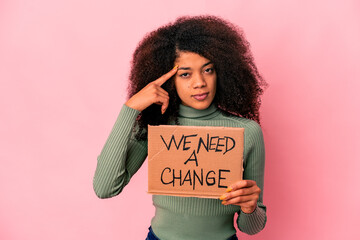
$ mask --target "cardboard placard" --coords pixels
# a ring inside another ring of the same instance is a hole
[[[244,132],[244,128],[216,127],[184,126],[172,125],[163,125],[159,126],[148,126],[148,193],[152,194],[169,195],[189,197],[194,197],[217,198],[224,193],[227,187],[238,180],[242,180],[243,166]]]

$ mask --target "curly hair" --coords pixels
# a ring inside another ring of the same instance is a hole
[[[243,33],[239,28],[227,21],[218,17],[207,16],[181,17],[174,22],[163,26],[147,34],[138,45],[133,55],[132,64],[129,80],[128,99],[134,95],[148,84],[172,69],[180,51],[197,53],[213,62],[217,76],[217,91],[213,102],[226,114],[231,114],[250,119],[260,123],[259,110],[261,101],[260,97],[266,84],[258,71],[251,53],[249,44],[245,38]],[[137,123],[140,130],[136,136],[137,139],[146,139],[147,125],[155,125],[166,124],[172,120],[179,125],[178,118],[179,106],[181,101],[177,94],[174,82],[170,80],[161,86],[170,96],[169,106],[164,114],[160,114],[161,106],[153,104],[139,114]]]

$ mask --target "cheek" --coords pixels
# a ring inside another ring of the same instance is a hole
[[[175,80],[175,85],[176,91],[179,96],[181,96],[182,91],[181,86],[178,81]]]
[[[189,87],[190,89],[190,85],[183,82],[178,82],[180,81],[175,80],[175,87],[177,92],[179,96],[185,94],[185,92],[186,92]]]

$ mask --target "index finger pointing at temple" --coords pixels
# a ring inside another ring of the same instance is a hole
[[[158,84],[160,86],[163,84],[169,79],[177,72],[178,66],[177,64],[172,70],[163,75],[159,78],[154,81],[154,83]]]

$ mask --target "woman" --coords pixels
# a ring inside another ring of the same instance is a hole
[[[233,217],[235,213],[239,214],[236,222],[239,229],[248,234],[255,234],[264,228],[266,221],[266,208],[262,202],[262,195],[264,175],[264,146],[262,132],[258,124],[259,118],[260,96],[265,83],[258,72],[249,49],[249,45],[239,30],[229,22],[213,16],[200,16],[196,17],[183,17],[148,34],[140,43],[134,53],[130,78],[129,99],[124,105],[98,159],[94,180],[94,189],[99,198],[109,198],[119,194],[143,163],[147,155],[147,125],[169,124],[175,125],[241,127],[245,129],[243,181],[234,182],[219,199],[206,199],[191,197],[182,197],[153,195],[153,203],[157,211],[152,220],[147,239],[209,239],[236,239]]]

